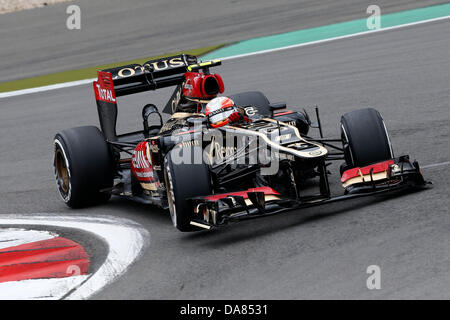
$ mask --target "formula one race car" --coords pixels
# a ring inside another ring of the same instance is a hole
[[[408,156],[395,157],[383,119],[378,111],[370,108],[353,111],[343,115],[341,119],[341,137],[337,139],[323,139],[318,108],[314,124],[307,113],[287,110],[285,103],[272,103],[260,92],[246,92],[225,96],[218,96],[225,91],[221,75],[210,73],[210,68],[222,64],[219,60],[198,62],[196,57],[185,54],[146,62],[142,65],[134,64],[98,72],[98,80],[93,83],[101,128],[90,126],[73,128],[59,132],[54,139],[54,166],[58,190],[65,203],[73,208],[96,204],[107,200],[113,195],[169,209],[174,226],[183,231],[210,229],[236,221],[267,216],[288,210],[413,187],[420,187],[426,184],[416,161],[411,162]],[[147,104],[142,108],[143,130],[118,135],[116,131],[117,107],[116,97],[173,86],[175,91],[162,111],[171,115],[166,123],[155,105]],[[341,161],[340,173],[343,192],[339,195],[331,196],[328,179],[329,171],[327,167],[331,161]],[[307,136],[311,128],[317,128],[321,138]]]

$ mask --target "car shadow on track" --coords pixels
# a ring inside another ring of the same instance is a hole
[[[208,232],[188,233],[183,239],[192,241],[203,240],[209,240],[201,244],[203,245],[215,248],[230,245],[248,240],[266,236],[280,232],[284,232],[290,229],[333,217],[342,214],[348,213],[367,208],[371,205],[381,202],[393,200],[396,201],[403,197],[422,191],[422,190],[406,190],[388,194],[355,199],[350,200],[338,203],[333,203],[320,206],[290,211],[269,217],[241,222]]]
[[[173,232],[173,236],[166,233],[165,236],[185,242],[187,241],[194,245],[200,245],[212,248],[218,248],[282,232],[322,220],[328,219],[341,214],[349,213],[368,208],[372,205],[382,202],[392,201],[401,201],[400,199],[409,195],[423,191],[414,189],[394,192],[382,195],[371,196],[318,206],[290,211],[276,215],[259,219],[244,221],[208,231],[181,233],[172,227],[172,223],[168,211],[154,206],[143,204],[120,198],[112,198],[105,207],[111,215],[115,215],[115,211],[123,217],[132,219],[144,225],[150,222],[152,226],[152,233],[169,230]],[[129,214],[122,214],[127,211]]]

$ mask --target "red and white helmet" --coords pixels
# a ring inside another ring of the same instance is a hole
[[[215,128],[223,126],[230,123],[229,116],[237,112],[238,111],[233,100],[227,97],[218,97],[213,99],[206,105],[206,109],[205,114],[209,119],[209,124],[210,122],[211,127]]]

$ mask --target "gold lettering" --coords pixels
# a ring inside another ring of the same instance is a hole
[[[145,70],[144,66],[138,65],[139,66],[135,66],[135,70],[141,70],[139,71],[144,72],[144,68]]]
[[[172,58],[169,62],[171,66],[183,66],[185,65],[184,62],[181,57],[175,57],[177,58]]]
[[[123,78],[125,77],[129,77],[134,75],[136,71],[131,68],[123,68],[125,69],[121,69],[118,73],[118,76]],[[130,73],[128,74],[124,74],[125,71],[127,71]]]
[[[167,69],[169,67],[168,65],[168,61],[166,60],[161,60],[163,61],[156,62],[152,62],[153,67],[155,71]],[[161,62],[165,64],[163,65],[165,66],[161,67],[157,64],[162,63]]]

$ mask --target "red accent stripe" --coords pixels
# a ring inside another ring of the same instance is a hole
[[[195,129],[192,129],[192,130],[180,132],[177,133],[177,135],[182,135],[191,133],[195,132]]]
[[[352,178],[359,177],[357,176],[364,175],[368,175],[370,174],[370,170],[373,169],[373,173],[378,173],[383,172],[389,170],[389,166],[395,163],[393,159],[367,166],[362,168],[358,167],[347,170],[342,174],[341,181],[343,183]]]
[[[294,112],[292,111],[284,111],[286,112],[274,113],[274,115],[275,117],[284,115],[288,114],[292,114]]]
[[[214,201],[231,196],[241,196],[245,199],[249,198],[248,197],[248,192],[264,192],[265,195],[279,195],[279,193],[273,189],[269,187],[260,187],[256,188],[252,188],[245,191],[234,192],[221,194],[206,196],[207,197],[203,197],[208,200]]]
[[[59,237],[51,239],[35,242],[3,249],[0,250],[0,282],[14,281],[41,278],[59,278],[73,276],[72,272],[79,269],[80,275],[88,273],[89,265],[89,258],[83,247],[77,243],[68,239]]]

